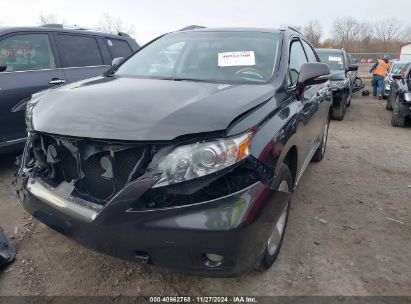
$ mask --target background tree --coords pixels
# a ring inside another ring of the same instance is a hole
[[[303,27],[302,28],[302,32],[303,34],[307,39],[314,47],[318,47],[321,46],[321,40],[323,33],[323,29],[319,21],[317,20],[311,20]]]
[[[375,34],[377,39],[380,43],[382,52],[388,52],[391,44],[401,36],[403,30],[402,29],[402,25],[397,20],[393,19],[388,19],[383,21],[375,23]]]
[[[129,23],[124,21],[120,18],[116,18],[112,16],[108,13],[104,13],[101,19],[100,18],[99,26],[102,30],[114,33],[123,32],[124,32],[132,36],[134,34],[135,30],[135,29],[134,25],[130,24]]]
[[[338,46],[347,50],[351,52],[354,47],[355,41],[357,40],[361,29],[360,23],[355,19],[351,17],[344,18],[339,18],[334,21],[332,28],[332,32],[333,38]]]
[[[362,52],[366,53],[371,51],[370,50],[371,44],[374,37],[374,32],[373,25],[369,22],[362,22],[359,26],[359,30],[358,41],[359,39],[358,48],[354,51],[358,52]]]
[[[39,19],[40,24],[42,25],[47,24],[56,24],[60,23],[62,24],[64,23],[64,19],[59,19],[59,17],[55,14],[45,14],[42,12],[40,12]]]

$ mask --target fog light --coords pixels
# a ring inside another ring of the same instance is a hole
[[[223,261],[223,256],[215,254],[208,253],[204,256],[206,257],[205,264],[205,266],[213,268],[213,267],[217,267],[221,265]]]

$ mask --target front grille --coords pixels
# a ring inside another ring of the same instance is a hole
[[[150,160],[140,161],[143,157],[146,146],[142,145],[120,144],[107,144],[84,139],[63,139],[46,135],[42,135],[36,142],[35,148],[37,155],[43,155],[36,161],[41,162],[48,161],[41,166],[48,169],[42,171],[54,187],[64,181],[69,183],[74,181],[75,189],[73,194],[85,199],[96,203],[103,204],[113,197],[118,192],[125,187],[130,177],[136,178],[144,172],[145,167],[141,168],[139,172],[134,173],[136,165],[144,162],[147,166]],[[57,155],[50,159],[47,154],[48,147],[52,145],[56,147]],[[110,159],[110,174],[105,174],[108,168],[103,168],[101,162],[102,158]]]

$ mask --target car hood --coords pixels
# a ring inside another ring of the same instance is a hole
[[[78,82],[52,90],[43,96],[33,109],[32,124],[35,131],[70,136],[106,139],[145,141],[170,140],[180,136],[190,134],[225,130],[235,118],[255,107],[273,96],[273,85],[232,85],[201,82],[148,79],[141,79],[126,77],[99,77]]]
[[[346,78],[345,72],[343,71],[338,70],[336,71],[332,71],[330,75],[330,80],[332,81],[345,80]]]

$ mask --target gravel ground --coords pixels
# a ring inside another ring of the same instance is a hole
[[[285,240],[278,260],[267,273],[252,272],[237,278],[225,279],[205,278],[182,275],[163,269],[127,262],[87,250],[33,219],[10,196],[10,185],[14,170],[14,155],[0,156],[0,224],[12,238],[18,253],[16,261],[0,273],[0,295],[235,295],[411,295],[411,135],[411,128],[394,128],[390,126],[391,112],[386,111],[383,103],[369,97],[361,97],[357,92],[343,122],[332,121],[326,157],[321,163],[314,163],[309,166],[294,196]]]

